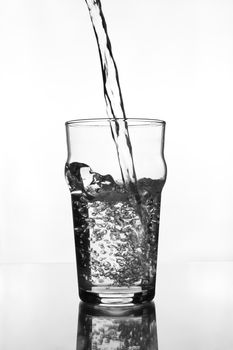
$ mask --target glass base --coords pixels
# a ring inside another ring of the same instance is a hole
[[[150,301],[154,298],[155,293],[155,289],[144,290],[140,287],[92,287],[92,290],[83,290],[81,287],[79,290],[79,295],[81,300],[87,303],[94,304],[98,304],[104,306],[125,306],[139,304]]]

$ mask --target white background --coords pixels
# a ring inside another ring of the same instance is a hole
[[[161,261],[189,260],[233,260],[233,103],[233,2],[229,0],[102,0],[103,7],[119,72],[126,110],[129,116],[144,117],[156,117],[167,121],[165,154],[168,166],[168,178],[163,192],[160,234],[159,257]],[[0,167],[0,262],[5,263],[69,262],[74,261],[74,249],[70,198],[63,171],[66,158],[66,146],[64,121],[78,117],[105,116],[105,110],[98,52],[86,5],[84,0],[13,0],[0,2]]]

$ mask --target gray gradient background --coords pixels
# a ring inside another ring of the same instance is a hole
[[[233,168],[232,164],[233,142],[232,132],[233,122],[233,2],[229,0],[203,0],[199,1],[169,0],[146,0],[142,1],[122,0],[103,0],[103,6],[118,67],[127,115],[135,117],[156,117],[167,121],[165,152],[168,168],[168,179],[163,192],[162,203],[159,255],[160,262],[218,260],[233,260],[233,183]],[[66,158],[65,121],[76,117],[105,116],[105,109],[99,60],[95,39],[84,0],[39,0],[14,0],[0,2],[0,93],[1,97],[0,112],[1,117],[0,138],[1,176],[0,189],[0,263],[74,262],[74,251],[70,197],[63,173]]]
[[[160,234],[158,274],[155,300],[159,350],[233,350],[232,326],[233,322],[233,183],[233,168],[232,164],[233,142],[232,132],[233,126],[233,2],[229,0],[102,0],[120,76],[126,110],[129,116],[162,118],[167,121],[165,156],[168,164],[168,178],[163,192]],[[98,53],[87,9],[84,0],[14,0],[0,2],[0,250],[0,350],[75,350],[78,319],[77,287],[70,196],[64,177],[64,165],[66,158],[65,121],[76,117],[105,116],[105,110]]]

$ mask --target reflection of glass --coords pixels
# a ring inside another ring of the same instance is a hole
[[[71,193],[77,266],[80,299],[89,303],[100,304],[134,304],[152,300],[155,294],[155,287],[157,260],[160,208],[161,194],[166,178],[166,165],[163,154],[164,142],[165,122],[151,119],[128,119],[128,128],[133,151],[133,159],[137,176],[137,183],[128,180],[124,182],[121,176],[124,172],[130,173],[126,166],[127,162],[120,167],[117,158],[117,152],[111,133],[108,119],[91,119],[66,122],[68,154],[65,170],[66,179]],[[128,154],[123,146],[118,143],[118,152],[120,148],[123,155]]]
[[[138,306],[130,307],[108,307],[94,306],[81,302],[79,306],[79,315],[76,350],[158,350],[156,318],[155,306],[153,302]]]

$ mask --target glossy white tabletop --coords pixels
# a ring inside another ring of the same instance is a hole
[[[154,300],[155,308],[155,327],[150,327],[148,337],[155,337],[156,341],[148,349],[127,344],[125,348],[123,346],[124,340],[116,347],[117,342],[111,332],[105,343],[94,345],[94,331],[95,326],[98,332],[98,321],[104,329],[104,322],[109,324],[111,317],[103,317],[103,315],[88,316],[92,323],[92,333],[89,327],[80,337],[81,328],[85,319],[85,315],[79,313],[79,302],[77,290],[76,269],[74,264],[42,264],[0,265],[0,350],[69,350],[110,349],[149,350],[233,350],[233,262],[194,262],[192,263],[159,263],[158,268],[156,295]],[[112,323],[116,322],[116,318],[112,317]],[[130,335],[124,334],[125,338],[129,339]],[[128,323],[124,317],[122,322]],[[89,337],[88,343],[84,337]],[[77,339],[78,329],[80,334]],[[131,314],[130,319],[134,320]]]

